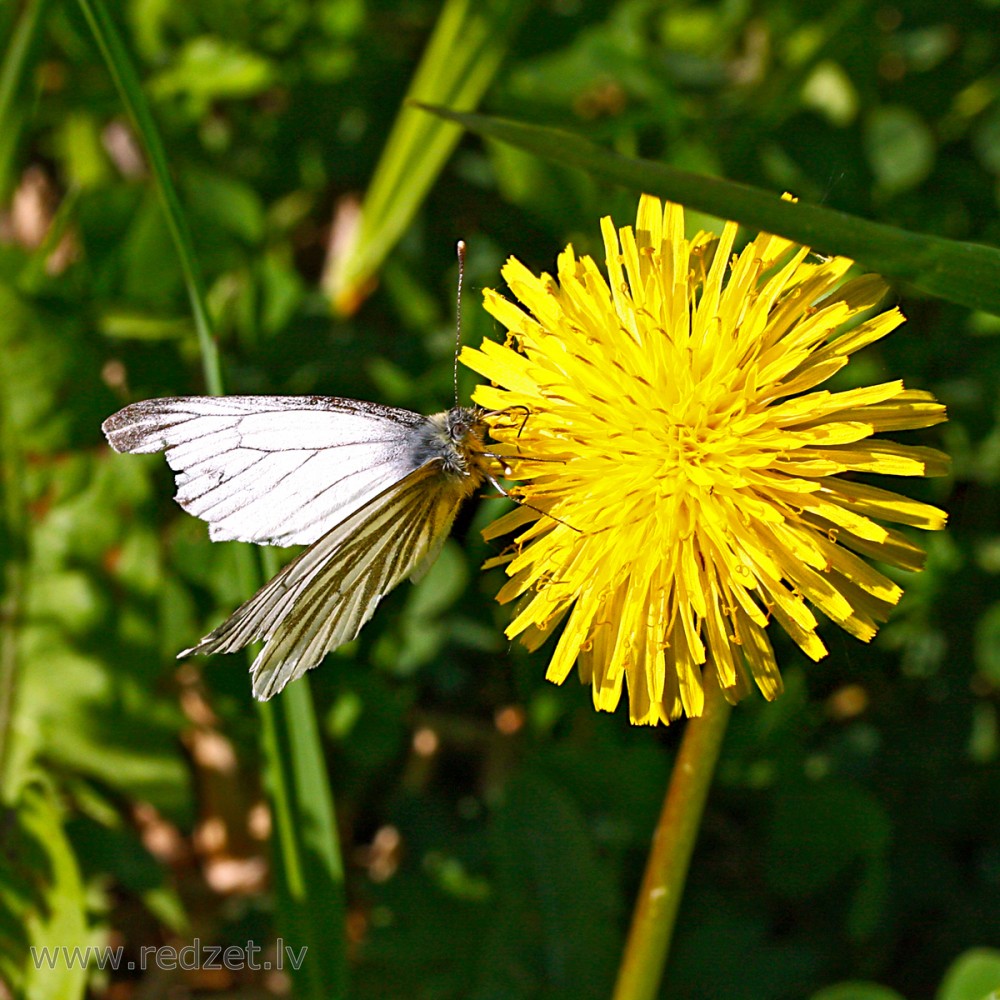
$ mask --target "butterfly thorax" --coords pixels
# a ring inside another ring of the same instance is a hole
[[[415,458],[419,457],[424,462],[439,462],[443,472],[459,478],[472,480],[468,484],[469,493],[483,479],[488,460],[484,454],[483,435],[486,427],[482,408],[456,406],[449,410],[428,417],[422,426],[414,429],[411,442]]]

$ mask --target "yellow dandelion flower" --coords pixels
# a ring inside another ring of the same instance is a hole
[[[627,684],[632,722],[651,725],[702,712],[704,672],[713,671],[731,701],[750,691],[750,677],[769,700],[781,691],[781,679],[766,628],[774,619],[811,659],[827,652],[817,633],[817,610],[853,635],[867,642],[901,595],[900,587],[860,557],[912,570],[921,568],[923,552],[887,522],[929,529],[943,528],[947,516],[936,508],[858,481],[850,474],[941,475],[948,457],[938,451],[871,438],[877,432],[924,427],[946,420],[944,408],[929,392],[906,389],[899,380],[839,392],[818,387],[847,364],[852,353],[893,331],[903,320],[898,308],[868,316],[887,290],[879,276],[845,277],[853,262],[844,258],[821,260],[787,240],[763,233],[734,255],[737,226],[685,240],[682,207],[643,196],[634,230],[602,220],[608,280],[590,257],[577,258],[570,246],[558,258],[558,282],[509,259],[502,274],[523,309],[488,289],[484,306],[509,332],[505,346],[490,342],[462,353],[463,362],[493,383],[477,388],[474,399],[496,415],[489,418],[522,504],[489,527],[488,537],[517,532],[510,550],[498,559],[510,578],[498,594],[499,601],[523,600],[506,633],[534,649],[563,625],[546,676],[560,684],[576,662],[598,709],[614,711]]]

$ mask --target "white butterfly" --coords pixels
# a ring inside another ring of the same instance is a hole
[[[482,448],[486,426],[481,409],[458,407],[430,416],[377,404],[332,397],[198,396],[146,400],[123,408],[101,425],[110,444],[117,452],[140,453],[163,451],[176,476],[177,501],[184,509],[208,522],[210,538],[280,545],[305,544],[309,546],[216,629],[181,654],[233,652],[258,639],[266,643],[251,667],[254,696],[265,701],[320,662],[327,652],[356,637],[385,595],[407,576],[417,576],[437,557],[460,505],[490,475],[490,457]]]

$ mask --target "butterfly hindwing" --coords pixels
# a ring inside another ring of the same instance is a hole
[[[228,619],[187,653],[232,652],[255,640],[264,639],[266,644],[251,666],[254,695],[265,701],[318,663],[328,651],[355,638],[375,610],[382,597],[418,568],[447,535],[460,502],[469,494],[469,484],[446,475],[433,463],[422,467],[369,502],[332,529],[288,565]]]

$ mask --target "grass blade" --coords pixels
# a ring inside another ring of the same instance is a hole
[[[102,0],[78,0],[132,121],[143,143],[163,207],[167,224],[178,253],[187,289],[198,338],[206,387],[211,394],[222,394],[223,386],[217,346],[213,333],[202,275],[195,255],[190,229],[171,176],[165,149],[135,69],[123,41]]]
[[[768,191],[729,181],[690,173],[653,161],[625,157],[599,148],[577,134],[439,107],[427,109],[480,135],[501,141],[554,161],[579,168],[596,177],[675,201],[697,210],[791,239],[824,255],[846,255],[891,280],[911,285],[926,294],[1000,316],[1000,249],[907,231],[819,206],[784,200]]]
[[[306,677],[287,687],[278,698],[258,705],[276,841],[275,858],[275,880],[285,947],[304,958],[297,973],[302,996],[337,999],[347,995],[344,877],[333,801],[319,734],[311,691]],[[265,549],[262,558],[266,577],[279,570],[273,549]],[[292,956],[284,954],[286,969]]]
[[[282,695],[282,710],[273,703],[259,704],[262,746],[275,825],[275,878],[283,919],[288,921],[288,944],[297,954],[304,943],[309,948],[299,969],[285,965],[296,977],[300,995],[323,999],[344,995],[347,972],[342,868],[329,783],[307,679],[303,679]],[[211,393],[223,392],[223,380],[201,273],[194,252],[190,229],[170,174],[166,152],[128,52],[102,0],[79,0],[149,157],[155,181],[182,266],[198,334],[205,382]],[[243,576],[247,593],[259,587],[260,573],[248,558]],[[262,554],[265,571],[274,571],[272,552]]]
[[[410,222],[462,134],[462,128],[426,114],[412,102],[441,104],[460,109],[474,109],[494,78],[514,31],[530,6],[530,0],[474,2],[470,0],[447,0],[441,11],[435,29],[409,87],[407,99],[392,128],[362,206],[361,219],[353,244],[335,258],[323,285],[338,312],[349,314],[358,308],[377,270]]]
[[[0,202],[6,202],[12,185],[11,171],[25,113],[17,99],[24,84],[34,47],[47,5],[49,0],[28,0],[13,25],[8,43],[0,64]]]

